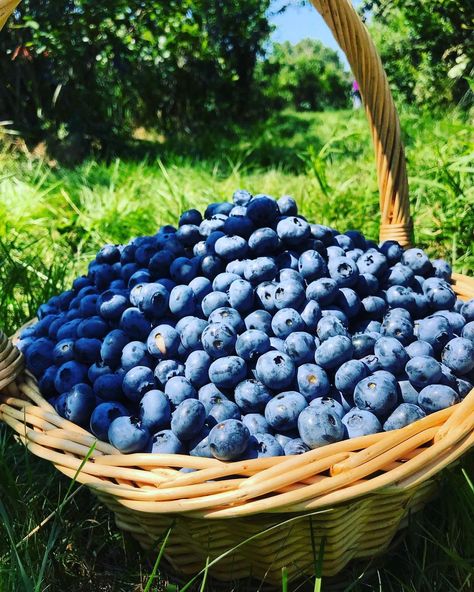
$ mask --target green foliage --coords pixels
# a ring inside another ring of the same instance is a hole
[[[393,86],[403,99],[421,106],[445,106],[454,102],[466,106],[472,105],[472,93],[469,88],[474,72],[474,3],[462,0],[366,0],[360,10],[368,15],[369,28],[380,53],[389,78]]]
[[[274,44],[266,60],[260,63],[258,71],[259,82],[266,98],[275,109],[290,108],[310,111],[323,110],[329,108],[343,108],[348,106],[350,91],[349,76],[344,70],[337,53],[312,39],[305,39],[294,45],[288,42]]]
[[[168,132],[177,128],[184,129],[216,123],[221,117],[249,113],[242,108],[251,93],[254,66],[270,30],[266,16],[269,0],[237,0],[231,3],[220,0],[149,1],[135,0],[60,0],[45,3],[38,0],[24,0],[0,37],[0,74],[0,120],[12,120],[15,127],[35,141],[49,133],[61,139],[85,139],[90,142],[109,143],[118,138],[128,137],[134,127],[142,125]]]

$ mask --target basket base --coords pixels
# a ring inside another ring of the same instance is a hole
[[[225,553],[225,560],[219,561],[209,567],[209,574],[218,581],[229,582],[249,577],[276,586],[281,585],[281,569],[286,566],[290,582],[315,575],[315,562],[324,539],[322,575],[331,579],[355,559],[373,558],[384,554],[393,542],[397,532],[405,528],[411,515],[421,509],[437,492],[436,480],[430,480],[411,492],[373,496],[354,501],[311,515],[267,514],[234,520],[206,520],[184,515],[174,516],[133,514],[109,496],[100,493],[98,498],[114,512],[117,526],[132,535],[146,551],[157,550],[164,533],[172,528],[164,555],[177,573],[193,576],[205,568],[207,559],[211,563]],[[255,535],[256,523],[260,526],[260,533]],[[334,585],[341,579],[336,577]]]

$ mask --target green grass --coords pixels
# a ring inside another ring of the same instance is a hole
[[[248,131],[230,130],[225,140],[211,136],[160,145],[134,142],[112,162],[89,161],[70,169],[26,157],[10,146],[0,144],[0,320],[5,331],[12,332],[35,313],[36,307],[49,296],[69,286],[72,278],[85,271],[97,248],[103,243],[126,241],[138,234],[153,233],[158,225],[175,221],[180,211],[188,207],[203,207],[209,200],[226,200],[237,187],[278,195],[289,193],[296,198],[302,212],[313,221],[332,224],[341,229],[360,228],[372,239],[378,236],[378,200],[372,149],[363,113],[341,112],[320,114],[285,113]],[[9,430],[0,427],[0,592],[91,590],[99,592],[182,589],[187,583],[171,573],[159,554],[160,544],[149,557],[139,553],[134,542],[118,533],[110,516],[85,488],[74,486],[46,463],[28,454],[14,439]],[[474,266],[474,205],[472,131],[457,112],[436,120],[410,111],[401,114],[406,143],[416,243],[433,255],[449,258],[458,272],[473,274]],[[457,592],[473,590],[474,546],[472,526],[474,516],[473,455],[457,468],[442,474],[440,498],[410,522],[406,538],[383,558],[352,565],[338,580],[339,590],[397,592]],[[259,582],[220,586],[204,573],[189,590],[260,590]],[[333,590],[337,582],[318,577],[294,586],[283,572],[281,590]],[[316,570],[321,551],[314,549]]]

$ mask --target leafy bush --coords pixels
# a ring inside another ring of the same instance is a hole
[[[12,120],[15,127],[35,141],[50,134],[60,139],[76,137],[103,145],[130,134],[133,127],[143,125],[165,131],[192,128],[226,116],[248,116],[248,110],[243,108],[251,91],[254,66],[271,28],[265,15],[270,0],[236,0],[230,3],[220,0],[149,1],[135,0],[60,0],[45,3],[38,0],[24,0],[0,37],[0,76],[3,82],[0,89],[0,120]]]
[[[469,92],[469,85],[473,83],[474,69],[474,45],[473,40],[474,4],[463,0],[432,0],[428,2],[424,0],[366,0],[360,9],[367,15],[370,31],[379,50],[390,81],[402,99],[419,105],[436,106],[444,106],[453,102],[466,106],[470,105]]]
[[[344,70],[337,53],[312,39],[305,39],[294,45],[288,42],[274,44],[266,60],[259,64],[258,75],[263,92],[267,99],[277,108],[294,108],[301,111],[322,110],[329,107],[334,108],[343,108],[348,106],[350,85],[349,76]]]

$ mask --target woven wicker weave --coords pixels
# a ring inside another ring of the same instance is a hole
[[[354,557],[369,557],[383,552],[411,513],[421,508],[437,491],[436,475],[474,445],[474,390],[459,404],[428,416],[403,429],[344,441],[313,450],[300,456],[268,458],[228,463],[190,456],[141,454],[121,455],[110,445],[96,440],[90,433],[60,417],[40,393],[35,379],[26,371],[0,394],[0,418],[14,430],[32,453],[51,462],[64,474],[87,484],[115,514],[118,526],[132,534],[144,548],[152,548],[167,529],[172,526],[165,554],[176,569],[187,574],[195,573],[211,560],[232,549],[223,560],[211,565],[210,573],[224,581],[252,575],[278,584],[282,566],[287,566],[290,578],[313,574],[315,549],[325,540],[323,574],[337,574]],[[372,132],[375,147],[382,219],[380,239],[396,239],[405,246],[410,245],[412,224],[409,212],[407,176],[397,114],[379,58],[365,28],[347,0],[313,0],[347,55],[360,86]],[[474,298],[474,279],[454,273],[453,286],[460,299]],[[187,474],[178,472],[181,466],[198,470]]]

